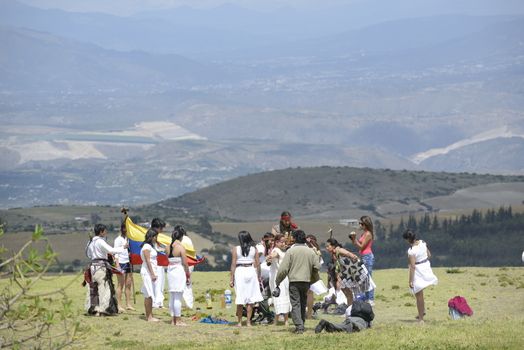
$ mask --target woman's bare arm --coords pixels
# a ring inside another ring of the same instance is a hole
[[[413,288],[413,284],[414,276],[416,261],[415,256],[410,256],[408,257],[409,265],[409,287],[412,288]]]
[[[143,252],[144,258],[146,262],[147,267],[149,271],[152,281],[156,281],[157,277],[155,271],[153,271],[153,268],[151,264],[150,257],[151,257],[150,250],[144,250]]]
[[[233,247],[231,252],[232,256],[230,272],[230,286],[233,287],[234,285],[234,278],[236,267],[237,260],[236,247]]]
[[[355,254],[341,247],[337,247],[336,250],[337,251],[339,255],[343,256],[348,257],[352,260],[358,260],[358,256]]]

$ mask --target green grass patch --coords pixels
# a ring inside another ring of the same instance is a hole
[[[256,325],[252,328],[203,324],[190,320],[196,311],[183,309],[183,317],[188,326],[177,328],[170,325],[169,309],[154,309],[154,315],[162,320],[157,323],[146,323],[143,317],[144,307],[142,294],[136,294],[135,310],[113,317],[98,317],[80,316],[81,332],[72,348],[84,350],[99,349],[160,350],[175,349],[258,349],[330,349],[340,344],[344,347],[371,349],[524,349],[524,338],[520,335],[524,325],[524,268],[507,269],[489,283],[489,288],[474,288],[470,286],[486,285],[486,276],[494,276],[500,268],[486,268],[468,267],[468,274],[447,274],[445,268],[433,268],[440,284],[424,291],[427,312],[425,325],[421,326],[416,323],[415,317],[417,313],[415,299],[409,292],[407,286],[408,278],[407,269],[374,270],[374,279],[377,285],[375,312],[376,317],[372,328],[364,332],[348,334],[314,334],[314,328],[319,320],[307,320],[305,335],[298,336],[291,333],[293,326]],[[195,285],[195,295],[201,296],[209,289],[217,294],[228,286],[229,272],[195,272],[193,278]],[[449,319],[447,301],[455,295],[465,296],[474,311],[474,316],[458,321]],[[195,307],[199,307],[204,313],[234,321],[235,308],[221,308],[219,298],[213,297],[213,309],[207,310],[204,301],[197,301]],[[73,284],[68,294],[73,298],[74,306],[82,315],[87,290],[81,287],[79,278]],[[44,293],[57,286],[64,285],[75,277],[70,274],[38,283],[37,292]],[[343,321],[340,316],[318,314],[318,317],[337,323]],[[513,281],[515,288],[501,287],[498,278],[504,281]],[[135,273],[135,291],[140,290],[141,283],[139,274]],[[58,303],[56,296],[49,307]],[[168,301],[168,292],[166,294],[165,307]],[[6,282],[0,279],[0,285]]]

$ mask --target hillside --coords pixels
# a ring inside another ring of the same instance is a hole
[[[106,91],[157,91],[161,85],[162,89],[177,87],[182,84],[209,81],[211,76],[216,75],[217,70],[210,71],[206,66],[178,55],[157,55],[141,52],[122,52],[111,50],[42,32],[26,29],[0,26],[0,43],[3,48],[0,58],[2,65],[0,72],[2,79],[0,86],[4,89],[57,92],[64,90],[77,93],[81,91],[97,92]]]
[[[506,184],[505,191],[523,194],[514,198],[503,197],[497,200],[501,187],[494,186],[491,194],[482,193],[483,198],[490,197],[492,201],[489,206],[507,204],[520,204],[524,196],[524,176],[483,175],[466,173],[442,173],[418,171],[399,171],[344,167],[318,167],[316,168],[295,168],[265,172],[241,177],[145,207],[154,211],[185,211],[192,215],[205,216],[216,220],[229,219],[245,221],[254,220],[274,219],[284,209],[290,210],[295,216],[306,217],[329,218],[355,216],[367,213],[378,217],[418,211],[446,209],[443,205],[432,207],[428,202],[438,196],[439,200],[431,203],[447,203],[441,198],[470,187],[498,183]],[[485,207],[487,203],[474,200],[476,191],[471,191],[470,202],[471,208]]]

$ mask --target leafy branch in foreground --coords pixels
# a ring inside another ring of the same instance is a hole
[[[71,344],[79,327],[77,315],[72,306],[72,302],[66,294],[66,289],[77,279],[73,279],[66,286],[40,292],[38,283],[44,281],[48,270],[56,261],[56,256],[48,240],[43,235],[43,230],[41,226],[37,225],[30,241],[26,242],[19,250],[10,257],[6,258],[7,251],[2,243],[0,246],[0,348],[8,347],[13,348],[29,347],[38,349],[45,348],[59,349]],[[4,237],[3,227],[0,226],[0,242]],[[44,243],[44,250],[37,248]]]

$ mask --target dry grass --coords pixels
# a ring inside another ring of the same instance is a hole
[[[446,268],[436,268],[435,272],[439,278],[439,285],[426,290],[427,312],[426,325],[420,326],[415,321],[416,310],[414,299],[407,291],[407,270],[402,269],[380,270],[375,271],[374,277],[378,285],[374,327],[366,332],[351,334],[325,334],[315,335],[313,331],[316,321],[306,321],[307,332],[302,336],[296,336],[290,333],[291,327],[258,325],[250,329],[246,328],[238,329],[234,326],[201,324],[188,319],[195,311],[185,310],[183,314],[190,326],[183,328],[175,328],[170,325],[167,310],[155,311],[163,321],[154,325],[143,320],[143,297],[137,292],[137,311],[106,318],[81,316],[83,335],[79,337],[75,348],[88,349],[113,348],[128,349],[192,349],[196,348],[211,349],[319,349],[336,346],[338,342],[352,347],[375,348],[438,349],[456,348],[463,349],[521,349],[524,345],[521,333],[524,325],[524,268],[461,268],[462,273],[446,273]],[[196,300],[201,300],[207,288],[218,294],[227,286],[228,272],[196,272],[193,277]],[[473,317],[454,322],[448,318],[447,300],[456,295],[466,296],[475,313]],[[75,299],[75,306],[81,313],[86,291],[80,287],[80,277],[71,275],[40,283],[39,291],[48,290],[58,284],[62,285],[74,278],[78,279],[69,293]],[[233,309],[222,309],[216,296],[213,309],[208,311],[214,315],[234,321]],[[337,322],[342,319],[338,316],[326,316],[327,319]],[[140,286],[140,276],[135,274],[136,291]],[[203,303],[196,303],[198,307],[204,308]]]

